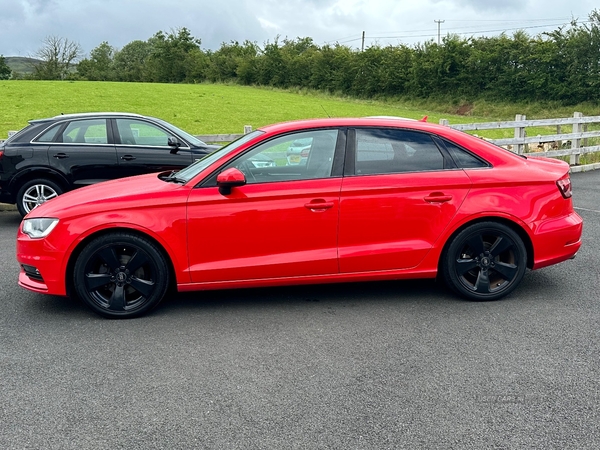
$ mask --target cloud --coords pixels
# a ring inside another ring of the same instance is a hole
[[[367,44],[377,42],[384,45],[401,43],[410,44],[436,38],[437,26],[433,20],[444,20],[441,33],[469,33],[473,30],[502,30],[544,24],[568,23],[571,16],[585,18],[596,7],[595,0],[579,0],[575,5],[559,0],[421,0],[417,2],[406,0],[230,0],[224,1],[202,0],[77,0],[0,0],[0,28],[2,35],[0,42],[0,54],[7,56],[26,56],[34,54],[47,36],[56,36],[80,43],[86,53],[105,41],[118,49],[135,40],[146,40],[159,31],[169,32],[186,26],[194,37],[201,39],[203,49],[218,49],[223,42],[250,40],[261,44],[278,36],[283,38],[310,37],[319,45],[336,42],[360,48],[362,31],[366,32]],[[531,27],[534,34],[545,30]]]
[[[441,4],[445,4],[452,8],[459,8],[463,9],[467,6],[474,11],[501,11],[505,13],[511,13],[515,11],[522,11],[528,8],[531,1],[519,0],[504,0],[500,1],[496,0],[463,0],[459,1],[449,0],[432,0],[433,3],[437,5]]]

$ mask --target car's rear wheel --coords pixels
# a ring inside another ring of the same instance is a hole
[[[127,233],[112,233],[99,237],[87,244],[76,260],[73,279],[76,292],[85,304],[98,314],[111,318],[130,318],[141,315],[158,305],[167,292],[169,284],[169,269],[164,256],[154,243],[143,237]]]
[[[510,293],[515,289],[522,279],[526,270],[527,260],[527,253],[524,243],[517,233],[507,226],[500,223],[490,222],[483,222],[469,226],[456,235],[444,253],[442,260],[442,271],[445,282],[454,290],[461,295],[471,300],[481,301],[498,299]]]
[[[34,179],[23,184],[17,193],[17,207],[22,216],[24,216],[36,207],[53,198],[54,198],[63,193],[63,189],[56,183],[50,180],[44,179]]]

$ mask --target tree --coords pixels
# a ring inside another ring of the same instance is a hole
[[[114,78],[114,63],[115,49],[105,41],[90,52],[90,58],[80,61],[77,67],[78,74],[85,79],[93,81],[112,81]]]
[[[8,65],[6,63],[5,57],[2,55],[0,55],[0,80],[5,80],[10,78],[11,76],[12,71]]]
[[[48,36],[43,40],[43,45],[35,54],[42,62],[37,65],[35,69],[34,77],[38,79],[63,80],[68,77],[77,60],[83,55],[82,47],[77,43],[61,37],[55,36]]]
[[[200,46],[200,40],[193,37],[187,28],[183,27],[165,35],[161,30],[148,40],[152,46],[152,51],[146,62],[146,67],[148,68],[150,80],[157,82],[176,83],[186,81],[188,77],[187,71],[190,66],[194,66],[194,70],[195,74],[201,74],[197,64],[203,61]]]
[[[146,63],[152,51],[152,44],[146,41],[135,40],[126,45],[114,55],[114,67],[115,77],[117,81],[138,82],[149,81],[146,76]]]
[[[238,41],[233,41],[229,43],[222,43],[220,49],[214,52],[208,53],[209,64],[206,70],[206,75],[209,80],[215,82],[225,82],[238,79],[243,84],[253,84],[256,80],[255,70],[256,62],[256,58],[259,51],[257,44],[246,40],[242,45]]]

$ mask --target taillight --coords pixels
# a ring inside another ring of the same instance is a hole
[[[571,177],[567,174],[556,182],[559,190],[564,198],[567,199],[572,197],[572,186],[570,178]]]
[[[2,150],[0,150],[0,160],[3,156],[4,151]]]

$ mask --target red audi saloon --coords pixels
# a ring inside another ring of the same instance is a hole
[[[442,126],[419,121],[389,118],[305,120],[262,127],[179,171],[144,175],[110,181],[72,191],[36,207],[23,220],[17,236],[17,258],[21,268],[18,284],[37,293],[78,297],[95,312],[112,319],[139,316],[156,306],[171,288],[181,291],[285,285],[439,277],[458,294],[470,300],[496,300],[514,291],[528,269],[537,269],[573,258],[581,245],[582,219],[573,209],[569,165],[562,161],[519,156],[474,136]],[[290,164],[286,154],[291,145],[299,140],[310,143],[304,164]]]

